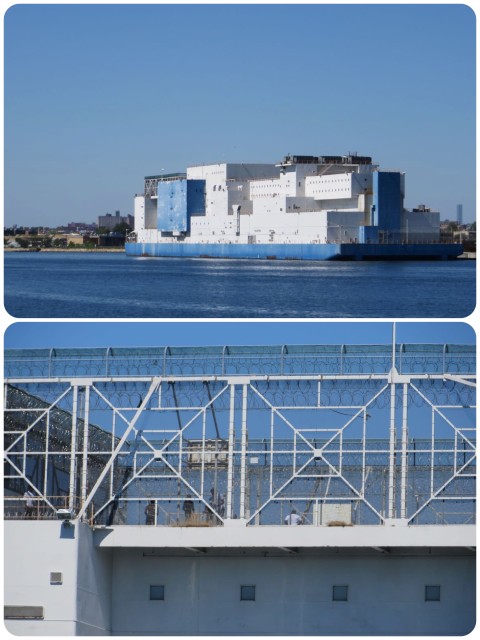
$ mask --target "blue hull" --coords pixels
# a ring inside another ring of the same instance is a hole
[[[126,243],[125,248],[126,254],[130,256],[155,257],[221,258],[230,259],[254,259],[309,260],[323,261],[328,260],[444,260],[457,258],[463,251],[462,245],[458,244],[302,244],[216,244],[185,243]]]

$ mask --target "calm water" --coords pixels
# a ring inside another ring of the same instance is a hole
[[[473,311],[475,304],[475,262],[466,260],[447,262],[299,262],[149,258],[134,258],[119,254],[13,253],[5,255],[5,307],[13,317],[129,318],[222,317],[320,318],[355,317],[465,317]]]

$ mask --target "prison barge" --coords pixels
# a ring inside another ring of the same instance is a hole
[[[423,205],[408,211],[404,208],[405,176],[404,172],[380,170],[370,157],[351,154],[346,156],[285,156],[279,164],[238,164],[226,163],[192,166],[187,168],[187,172],[147,176],[144,181],[144,193],[135,196],[135,229],[126,242],[126,254],[133,256],[319,260],[454,259],[462,253],[462,244],[440,243],[440,214]]]

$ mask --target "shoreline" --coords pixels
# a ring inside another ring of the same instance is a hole
[[[38,249],[34,248],[8,248],[4,248],[4,252],[9,253],[13,252],[32,253],[44,253],[48,252],[61,253],[124,253],[125,251],[124,247],[101,248],[96,249],[76,248],[42,248]]]

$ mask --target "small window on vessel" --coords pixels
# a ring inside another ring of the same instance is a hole
[[[164,585],[151,585],[150,588],[150,600],[164,600],[165,598],[164,599],[165,592]]]
[[[241,600],[250,601],[255,601],[255,595],[256,587],[252,585],[245,585],[241,586]]]
[[[425,588],[425,601],[440,601],[440,593],[441,589],[439,585],[426,585]]]
[[[332,600],[335,601],[348,601],[348,586],[346,585],[334,585],[332,591]]]

